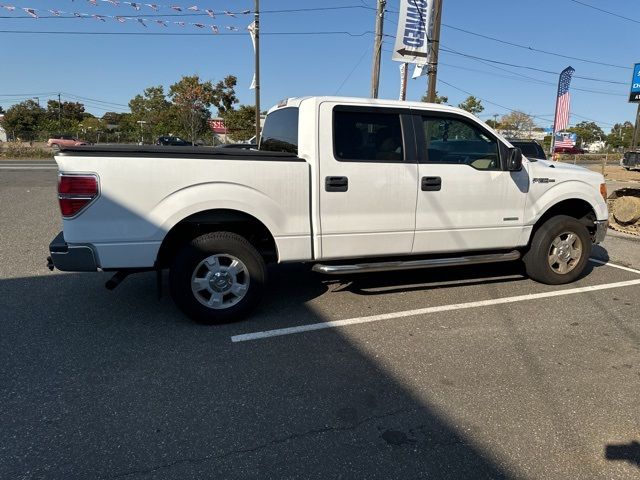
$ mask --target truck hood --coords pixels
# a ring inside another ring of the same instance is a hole
[[[594,186],[598,191],[601,183],[605,183],[604,177],[599,173],[590,170],[580,166],[564,163],[545,160],[540,159],[535,162],[529,162],[529,171],[532,178],[552,178],[559,182],[570,180],[579,180]]]

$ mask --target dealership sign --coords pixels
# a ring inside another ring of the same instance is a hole
[[[212,132],[219,134],[226,134],[227,132],[225,125],[224,120],[217,118],[218,119],[213,119],[209,120],[209,126]]]
[[[400,0],[400,8],[397,33],[393,53],[393,60],[402,62],[411,63],[424,64],[428,62],[429,50],[429,43],[428,39],[431,38],[434,0]]]
[[[640,103],[640,63],[636,63],[633,70],[633,75],[631,89],[630,93],[629,102]]]

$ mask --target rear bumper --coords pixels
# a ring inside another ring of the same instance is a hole
[[[601,221],[596,221],[595,224],[596,230],[593,239],[594,244],[598,244],[603,242],[606,236],[608,228],[608,220],[603,220]]]
[[[90,246],[82,245],[70,245],[65,242],[63,232],[60,232],[51,242],[49,248],[50,255],[48,258],[48,267],[52,270],[55,268],[61,271],[76,272],[90,272],[97,271],[98,267],[95,254],[93,250]]]

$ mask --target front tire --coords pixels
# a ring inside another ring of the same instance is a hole
[[[180,250],[175,257],[170,267],[170,292],[175,303],[183,312],[196,322],[209,325],[228,323],[240,320],[246,316],[256,307],[262,296],[267,276],[266,266],[263,257],[243,236],[228,232],[214,232],[195,238]]]
[[[592,245],[591,238],[586,226],[573,217],[558,215],[547,220],[534,234],[530,248],[523,258],[528,276],[538,282],[550,285],[559,285],[573,282],[582,275],[591,253]]]

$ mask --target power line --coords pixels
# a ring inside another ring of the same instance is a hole
[[[520,68],[558,76],[558,72],[538,68],[525,65],[521,65],[489,59],[452,50],[441,45],[441,48],[446,52],[465,57],[500,65],[503,65],[516,68]],[[589,77],[574,75],[574,78],[602,83],[622,85],[626,85],[628,83]]]
[[[470,92],[456,86],[441,79],[440,78],[440,82],[450,87],[460,91],[468,95],[474,96],[479,99],[489,104],[502,108],[511,112],[522,111],[508,107],[478,96]],[[576,114],[572,112],[571,114],[577,117],[586,119],[602,125],[612,126],[613,124],[606,122],[599,121],[586,117]],[[542,120],[548,121],[548,119],[538,115],[529,115],[533,118],[536,118]]]
[[[357,69],[368,52],[370,47],[369,48],[368,44],[360,58],[353,68],[345,78],[340,85],[336,91],[334,95],[338,95],[340,91],[350,78]]]
[[[123,107],[127,107],[128,109],[128,105],[118,103],[114,102],[106,101],[101,100],[82,96],[66,92],[61,92],[64,96],[93,102],[107,105],[111,105]]]
[[[609,15],[635,23],[640,24],[640,20],[638,20],[621,15],[589,4],[576,0],[568,0],[577,4],[596,10]]]
[[[90,36],[94,35],[103,36],[183,36],[199,37],[234,36],[246,36],[247,34],[243,32],[221,32],[216,34],[210,33],[192,33],[182,32],[178,33],[170,32],[98,32],[76,31],[40,31],[18,30],[0,30],[0,33],[13,34],[52,35],[81,35]],[[366,31],[359,33],[344,31],[314,31],[310,32],[261,32],[261,35],[278,36],[291,36],[300,35],[304,36],[319,35],[346,35],[352,37],[361,37],[375,33],[372,31]]]
[[[629,70],[631,70],[631,67],[618,65],[571,56],[539,49],[534,47],[523,45],[507,41],[486,35],[474,32],[450,25],[444,24],[442,25],[453,30],[459,31],[464,33],[493,41],[515,47],[530,51],[572,60],[593,64]]]
[[[532,77],[526,77],[522,78],[506,75],[502,75],[498,73],[469,68],[464,66],[440,62],[440,65],[448,66],[449,67],[463,69],[467,71],[481,73],[494,76],[523,82],[525,83],[556,87],[558,85],[551,82],[536,79]],[[614,96],[624,96],[627,94],[623,92],[613,92],[572,87],[572,90],[581,91],[590,93]],[[505,69],[500,69],[509,73],[517,74],[517,72],[511,72]]]
[[[347,5],[345,6],[319,7],[288,9],[283,9],[261,10],[259,14],[275,14],[298,13],[325,11],[334,11],[350,9],[358,9],[375,10],[375,7],[370,7],[363,5]],[[120,15],[121,17],[136,18],[150,18],[173,17],[207,17],[211,18],[209,14],[204,12],[185,12],[181,13],[168,13],[130,14]],[[233,12],[214,12],[218,16],[242,15],[249,15],[255,13],[251,10],[244,10]],[[74,15],[41,15],[37,19],[75,19],[79,17]],[[21,17],[2,15],[0,19],[6,19],[29,20],[33,21],[32,17],[21,16]],[[87,13],[87,17],[91,16]]]

